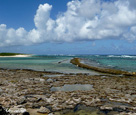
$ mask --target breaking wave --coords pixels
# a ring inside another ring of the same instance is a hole
[[[136,58],[136,56],[126,55],[109,55],[106,57],[111,57],[124,58]]]

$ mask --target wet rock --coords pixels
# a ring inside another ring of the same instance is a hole
[[[0,115],[8,115],[8,114],[1,105],[0,107]]]
[[[131,95],[131,97],[136,99],[136,95]]]
[[[30,115],[29,112],[25,112],[21,115]]]
[[[61,104],[55,103],[52,107],[53,112],[54,111],[58,111],[63,109],[63,106]]]
[[[49,80],[49,77],[44,78],[40,76],[41,72],[35,72],[24,70],[26,71],[18,70],[20,71],[15,71],[13,76],[8,70],[2,72],[4,73],[0,73],[0,84],[2,83],[0,90],[0,102],[4,108],[11,108],[18,104],[23,106],[17,107],[16,108],[38,108],[42,107],[40,106],[53,108],[54,111],[70,108],[74,108],[77,104],[82,104],[90,106],[99,107],[101,106],[101,109],[107,109],[109,110],[113,108],[113,111],[117,111],[121,112],[125,111],[129,112],[130,111],[133,113],[136,109],[135,107],[136,103],[136,77],[124,77],[104,75],[103,76],[89,76],[81,74],[70,75],[62,75],[64,76],[54,74],[50,78]],[[58,91],[52,92],[49,87],[60,87],[65,85],[66,84],[92,84],[94,89],[95,90],[83,91],[72,91],[68,92],[64,91]],[[51,75],[48,72],[47,76]],[[101,105],[107,104],[106,105],[105,107]],[[44,81],[47,79],[46,83]],[[108,105],[110,102],[110,106]]]
[[[106,78],[108,76],[101,76],[101,78]]]
[[[36,81],[43,82],[45,81],[45,79],[39,78],[35,78],[34,80]]]
[[[32,105],[32,108],[37,108],[41,107],[41,104],[39,103],[32,103],[31,107]]]
[[[128,103],[132,102],[132,99],[130,98],[126,98],[122,97],[117,99],[111,98],[109,98],[109,100],[119,102],[123,102]]]
[[[43,83],[45,82],[45,79],[41,79],[40,77],[39,81]]]
[[[26,109],[24,108],[18,108],[17,106],[13,106],[15,107],[9,109],[8,112],[11,114],[20,114],[26,112]]]
[[[131,112],[125,113],[127,112],[122,112],[120,113],[115,115],[136,115],[136,113]]]
[[[30,81],[30,79],[24,79],[23,81],[27,83],[31,82]]]
[[[125,97],[130,98],[132,96],[129,94],[125,94]]]
[[[106,105],[102,106],[99,108],[102,110],[113,110],[113,107]]]
[[[46,102],[50,103],[54,101],[56,99],[52,97],[48,98],[45,98]]]
[[[76,105],[76,102],[71,99],[69,99],[65,102],[69,105]]]
[[[90,98],[86,99],[83,101],[82,102],[86,105],[90,106],[101,101],[99,98]]]
[[[74,105],[67,105],[66,108],[71,109],[72,109],[76,106]]]
[[[48,115],[55,115],[53,113],[49,113]]]
[[[32,96],[28,96],[27,99],[28,102],[39,102],[42,98],[40,96],[34,95]]]
[[[0,87],[0,95],[3,91]]]
[[[48,108],[44,107],[40,107],[40,109],[36,111],[39,113],[46,114],[50,113],[50,110]]]
[[[53,83],[53,80],[49,78],[50,79],[47,79],[48,84],[49,83]]]
[[[74,102],[78,104],[79,103],[81,102],[81,98],[76,98],[74,97],[72,98]]]
[[[25,97],[21,97],[17,102],[18,105],[26,103],[26,98]]]

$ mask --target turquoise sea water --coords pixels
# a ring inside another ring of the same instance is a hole
[[[136,56],[128,55],[95,55],[91,56],[86,56],[88,57],[84,58],[88,60],[84,63],[89,63],[87,64],[97,66],[101,67],[110,68],[122,70],[133,72],[136,72]]]
[[[12,57],[0,57],[0,68],[13,69],[31,69],[43,71],[45,70],[48,71],[53,71],[71,73],[88,73],[97,74],[97,73],[92,71],[80,68],[74,65],[70,64],[70,60],[75,57],[83,58],[82,59],[82,63],[85,63],[92,66],[104,67],[108,68],[112,68],[129,71],[136,71],[136,56],[124,55],[82,55],[70,56],[66,55],[60,56],[53,55],[51,56],[47,55],[45,56],[40,56],[24,57],[20,58],[22,57],[10,58]]]
[[[91,72],[91,71],[80,68],[79,68],[76,66],[70,63],[70,60],[74,57],[72,56],[33,56],[31,57],[0,57],[0,68],[11,69],[31,69],[41,71],[52,71],[56,72],[71,73],[85,73],[98,74],[95,72]],[[60,62],[62,63],[59,63]]]

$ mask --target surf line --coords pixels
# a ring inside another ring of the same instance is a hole
[[[87,69],[96,71],[102,73],[114,74],[119,75],[123,75],[132,76],[136,76],[136,72],[129,72],[121,70],[111,69],[107,68],[103,68],[95,67],[81,63],[81,59],[79,58],[74,58],[72,59],[71,59],[70,63],[71,63],[79,67]]]

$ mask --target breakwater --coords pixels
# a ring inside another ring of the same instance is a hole
[[[95,67],[88,65],[87,65],[83,63],[81,63],[81,59],[79,58],[75,58],[71,59],[70,63],[71,63],[78,66],[79,67],[87,69],[96,71],[102,73],[114,74],[119,75],[123,75],[132,76],[136,76],[136,73],[134,72],[129,72],[121,70],[112,69],[108,68],[103,68]]]

